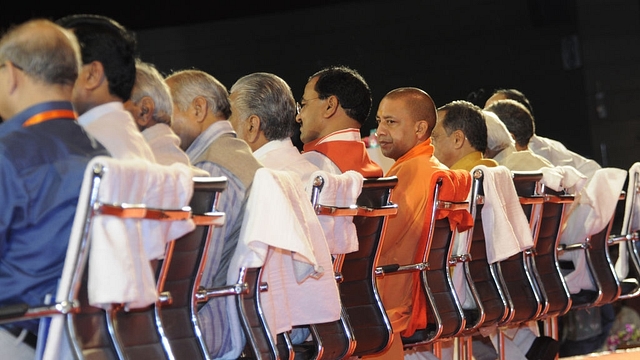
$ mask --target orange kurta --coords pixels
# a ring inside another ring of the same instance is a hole
[[[328,157],[343,173],[349,170],[360,172],[365,178],[375,178],[383,176],[383,171],[381,167],[371,160],[364,144],[362,141],[345,141],[341,140],[333,141],[324,141],[327,137],[315,140],[304,145],[303,152],[316,151]]]
[[[465,201],[471,182],[469,172],[459,171],[450,171],[433,156],[433,147],[429,139],[415,147],[397,160],[385,176],[398,176],[398,183],[391,194],[391,200],[398,205],[398,214],[389,218],[379,258],[378,265],[393,264],[409,264],[421,259],[426,245],[428,225],[431,217],[434,183],[437,177],[444,177],[446,186],[442,187],[448,191],[441,192],[441,198],[457,201]],[[384,305],[394,330],[410,337],[416,329],[426,328],[426,301],[420,289],[419,277],[417,273],[391,275],[378,280],[378,287]],[[470,225],[470,217],[451,217],[464,222],[466,227]],[[452,193],[452,189],[459,188],[458,183],[463,189],[457,199]]]

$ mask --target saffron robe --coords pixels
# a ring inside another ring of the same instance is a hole
[[[433,147],[430,138],[410,150],[397,160],[385,176],[398,176],[398,182],[391,195],[391,201],[398,205],[398,213],[388,218],[387,226],[377,265],[396,264],[405,265],[421,261],[427,244],[435,182],[439,178],[444,179],[440,198],[444,200],[459,201],[466,200],[471,184],[471,177],[469,172],[461,170],[449,170],[433,156]],[[426,328],[427,319],[426,301],[420,287],[419,273],[397,274],[378,279],[377,284],[386,311],[395,333],[400,331],[402,336],[411,336],[416,329]],[[452,227],[458,227],[461,232],[473,225],[470,214],[454,214],[443,212],[442,216],[449,216]]]

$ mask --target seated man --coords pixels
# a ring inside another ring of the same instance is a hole
[[[264,166],[277,170],[287,170],[298,174],[303,184],[307,184],[312,173],[320,169],[298,151],[291,139],[294,132],[296,108],[295,102],[289,86],[284,80],[273,74],[265,73],[252,73],[241,78],[231,87],[229,99],[231,107],[231,115],[229,119],[239,137],[247,142],[252,150],[254,155]]]
[[[130,98],[136,75],[135,64],[136,44],[134,35],[114,20],[104,16],[77,14],[60,18],[56,23],[74,32],[80,43],[83,66],[74,87],[73,104],[79,115],[78,122],[88,134],[96,139],[116,158],[126,159],[139,158],[155,162],[152,151],[138,130],[130,113],[124,109],[123,102]]]
[[[0,43],[0,114],[5,121],[0,128],[0,182],[3,190],[0,194],[3,207],[0,217],[0,306],[25,303],[32,306],[44,304],[47,294],[55,294],[65,259],[67,246],[86,166],[94,156],[109,154],[102,146],[88,137],[76,121],[76,114],[71,104],[72,90],[81,67],[78,41],[72,33],[46,20],[33,20],[18,26],[5,34]],[[3,359],[33,359],[39,320],[0,325],[0,347]]]
[[[359,130],[369,115],[371,107],[371,91],[362,76],[354,70],[349,68],[340,66],[326,68],[314,74],[309,78],[304,90],[303,96],[298,105],[298,113],[296,120],[300,125],[300,139],[304,144],[304,156],[310,161],[321,169],[330,173],[339,174],[348,170],[353,170],[359,172],[365,177],[381,177],[383,172],[380,166],[371,160],[362,141]]]
[[[227,88],[210,74],[199,70],[181,70],[171,74],[165,80],[170,89],[174,104],[172,128],[181,139],[181,145],[189,157],[193,165],[208,172],[212,176],[225,176],[228,180],[227,188],[220,194],[218,210],[225,212],[225,225],[213,232],[201,283],[204,288],[212,288],[227,285],[227,274],[232,256],[236,248],[244,215],[244,211],[256,171],[262,166],[252,154],[251,148],[243,140],[238,139],[228,119],[231,113]],[[210,300],[199,311],[200,324],[210,355],[216,358],[238,358],[237,345],[231,335],[215,333],[217,328],[229,329],[227,318],[226,307],[226,297],[217,297]]]
[[[476,165],[483,165],[492,167],[498,165],[495,160],[483,158],[487,145],[487,129],[482,110],[477,106],[467,101],[457,100],[438,108],[438,120],[431,136],[432,143],[434,147],[434,155],[438,160],[451,169],[461,169],[471,171]]]
[[[231,110],[229,120],[239,137],[248,143],[255,157],[267,168],[286,171],[294,174],[299,180],[300,192],[306,195],[304,186],[310,182],[311,175],[320,169],[305,158],[292,143],[291,139],[295,124],[295,101],[289,85],[282,79],[274,74],[261,72],[243,76],[231,87],[229,99]],[[316,296],[304,302],[296,301],[290,302],[288,308],[278,310],[279,315],[284,315],[286,310],[292,313],[304,314],[293,321],[301,321],[298,325],[333,321],[339,318],[340,306],[337,284],[330,270],[332,265],[326,236],[314,236],[319,242],[313,244],[313,251],[319,264],[325,269],[325,274],[316,278],[309,278],[297,283],[290,281],[285,289],[279,288],[275,290],[290,295],[303,291],[306,293],[316,291],[324,296]],[[265,263],[263,276],[265,280],[273,271],[283,272],[277,260],[286,253],[280,250],[268,255],[269,262]],[[310,333],[306,328],[294,328],[290,335],[294,344],[302,343]],[[333,318],[325,315],[327,309],[332,309]],[[305,195],[303,199],[311,207],[311,200]],[[267,307],[263,300],[272,300],[266,296],[261,301]]]
[[[496,112],[505,117],[517,117],[528,118],[528,111],[520,104],[511,100],[501,100],[491,105],[487,110],[482,110],[487,124],[488,148],[501,149],[493,157],[498,163],[513,171],[536,171],[543,167],[553,167],[550,162],[525,148],[525,150],[516,150],[514,137],[522,139],[522,135],[517,136],[509,131],[505,123],[501,121]],[[536,321],[532,321],[516,328],[505,331],[504,343],[507,358],[520,358],[524,357],[539,334]],[[487,339],[478,336],[474,338],[472,347],[474,356],[481,358],[497,355]],[[531,121],[527,122],[523,120],[521,124],[534,124],[531,117]],[[528,140],[520,143],[527,144]],[[494,108],[498,104],[503,105]],[[534,127],[530,126],[531,132]]]
[[[446,169],[433,155],[434,148],[431,144],[430,135],[436,121],[436,109],[433,101],[427,93],[420,89],[407,87],[393,90],[386,94],[380,102],[376,117],[379,144],[384,155],[396,161],[385,176],[398,176],[398,182],[391,195],[391,201],[398,205],[398,215],[389,218],[378,261],[379,265],[396,263],[403,264],[413,263],[417,245],[422,235],[423,225],[427,212],[428,189],[432,189],[431,178],[435,170]],[[400,359],[404,356],[400,335],[411,326],[414,297],[413,291],[406,291],[412,287],[413,274],[398,274],[378,280],[378,287],[383,304],[391,322],[395,335],[391,348],[384,354],[365,358]]]
[[[546,159],[532,152],[526,147],[522,150],[517,150],[517,145],[514,139],[515,135],[509,131],[504,122],[500,120],[496,112],[501,114],[505,118],[522,116],[526,118],[528,113],[519,103],[515,103],[515,106],[506,106],[500,107],[506,111],[483,110],[487,126],[488,142],[487,150],[484,155],[497,161],[499,165],[503,165],[513,171],[526,171],[537,170],[544,167],[552,167],[553,165]]]
[[[555,166],[572,166],[585,175],[590,178],[601,166],[593,160],[584,157],[574,152],[569,150],[559,141],[536,135],[534,129],[534,133],[529,142],[529,149],[533,152],[545,158]],[[485,103],[485,109],[496,101],[500,100],[509,99],[515,100],[525,106],[535,120],[534,113],[530,102],[523,93],[515,89],[497,89]]]
[[[124,103],[124,108],[131,113],[139,130],[151,149],[158,164],[169,165],[176,162],[191,165],[188,156],[180,147],[180,139],[171,128],[173,106],[170,91],[163,78],[153,65],[137,60],[136,65],[136,80],[129,100]]]

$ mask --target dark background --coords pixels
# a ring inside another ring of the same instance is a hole
[[[27,6],[14,2],[10,10],[5,2],[0,11],[0,26],[5,29],[12,24],[20,23],[35,17],[42,17],[53,20],[72,13],[100,14],[113,18],[131,30],[137,30],[215,21],[235,18],[248,17],[285,12],[297,9],[306,9],[342,3],[364,2],[364,0],[284,1],[202,1],[190,0],[168,1],[135,0],[128,2],[107,0],[79,3],[75,1],[29,1]]]
[[[342,64],[355,68],[364,76],[372,89],[373,103],[371,114],[361,133],[366,136],[374,126],[377,105],[386,92],[400,86],[417,86],[428,92],[439,107],[452,100],[467,99],[481,105],[494,89],[508,87],[521,89],[533,103],[537,134],[560,140],[570,149],[606,165],[628,169],[636,157],[640,143],[640,108],[636,105],[640,100],[640,53],[637,49],[640,37],[639,1],[619,0],[354,0],[251,2],[193,1],[153,2],[145,0],[127,3],[113,2],[71,4],[66,1],[35,3],[9,10],[4,5],[0,15],[0,25],[3,29],[34,17],[44,17],[53,20],[71,13],[94,13],[111,17],[137,33],[141,58],[156,65],[163,74],[186,68],[198,68],[212,74],[229,88],[240,77],[255,71],[270,71],[288,81],[296,98],[301,97],[307,77],[324,66]]]

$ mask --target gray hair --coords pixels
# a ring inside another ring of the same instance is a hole
[[[63,28],[48,20],[36,19],[24,23],[13,28],[6,33],[0,41],[0,62],[9,61],[33,78],[48,84],[67,85],[73,86],[78,76],[81,65],[80,48],[76,37],[72,32]]]
[[[247,75],[239,79],[230,89],[230,93],[237,94],[234,103],[234,109],[238,114],[240,119],[246,119],[252,115],[257,115],[260,119],[260,129],[264,134],[267,140],[281,140],[291,137],[295,131],[296,119],[295,99],[289,86],[283,79],[273,74],[260,72]]]
[[[487,149],[493,152],[499,152],[511,146],[515,146],[515,141],[506,126],[495,113],[486,110],[482,110],[486,122],[487,130]]]
[[[162,76],[153,64],[148,63],[138,60],[136,63],[136,79],[131,96],[131,101],[136,104],[140,102],[143,97],[148,96],[153,100],[155,105],[152,117],[156,122],[171,125],[173,106],[170,90],[168,86],[164,81]]]
[[[228,97],[228,92],[226,87],[213,76],[203,71],[190,69],[178,71],[171,74],[165,80],[172,80],[171,93],[175,106],[182,111],[186,111],[189,106],[194,99],[199,96],[203,97],[207,102],[208,109],[214,113],[221,113],[227,119],[231,113]]]

